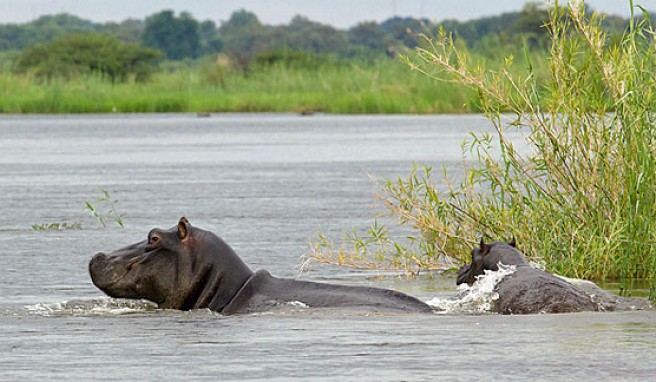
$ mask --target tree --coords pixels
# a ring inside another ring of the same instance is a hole
[[[416,19],[409,17],[400,17],[396,16],[385,21],[381,24],[381,28],[387,33],[391,35],[394,39],[400,42],[407,47],[413,48],[419,45],[421,40],[418,34],[422,33],[432,35],[433,33],[429,28],[433,25],[428,19]]]
[[[260,22],[255,14],[242,9],[233,13],[228,21],[222,23],[219,29],[219,33],[224,43],[224,49],[236,62],[240,67],[245,68],[255,55],[265,47],[268,39],[267,32],[267,28]]]
[[[180,60],[184,58],[197,58],[200,46],[199,25],[197,21],[187,12],[182,12],[179,17],[175,17],[174,12],[170,10],[165,10],[151,16],[146,19],[146,26],[144,31],[143,40],[144,45],[163,51],[167,58],[173,60]]]
[[[213,21],[209,20],[205,20],[199,24],[200,46],[200,55],[222,52],[224,43],[218,35],[218,29]]]
[[[271,34],[272,38],[268,50],[286,48],[297,51],[302,51],[312,53],[333,53],[340,54],[345,52],[347,48],[347,42],[345,33],[336,29],[331,26],[311,21],[305,17],[296,15],[287,26],[276,27]]]
[[[52,41],[56,37],[66,34],[96,32],[97,30],[97,25],[91,22],[69,14],[59,14],[43,16],[31,22],[23,24],[12,24],[0,25],[0,50],[21,50],[38,43],[43,43]]]
[[[517,19],[510,27],[509,33],[516,36],[521,35],[530,47],[534,47],[538,46],[547,47],[550,40],[548,29],[544,26],[548,23],[549,19],[548,9],[541,3],[529,2],[523,8],[521,12],[517,15]]]
[[[112,82],[127,80],[131,74],[138,81],[146,80],[154,69],[159,53],[155,50],[121,42],[117,38],[107,35],[93,33],[91,34],[75,34],[58,37],[49,43],[38,44],[25,50],[18,59],[17,70],[24,72],[33,72],[36,76],[45,78],[60,77],[71,78],[79,75],[96,73],[108,78]]]
[[[388,33],[386,33],[376,22],[364,22],[356,25],[348,31],[348,39],[352,46],[359,46],[370,52],[379,53],[387,53],[396,44]]]

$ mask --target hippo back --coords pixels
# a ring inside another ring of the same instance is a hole
[[[272,277],[266,270],[260,270],[255,273],[242,288],[234,299],[223,310],[223,314],[233,314],[264,310],[281,303],[300,302],[312,308],[354,308],[381,311],[399,311],[421,313],[430,313],[434,310],[423,302],[416,298],[397,291],[370,287],[339,285]]]

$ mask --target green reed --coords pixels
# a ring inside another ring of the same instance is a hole
[[[126,215],[118,210],[118,200],[114,199],[107,190],[101,189],[100,192],[101,195],[92,201],[85,201],[85,205],[84,210],[88,212],[95,222],[103,228],[107,228],[108,222],[113,221],[119,228],[125,228],[124,219]],[[82,219],[78,219],[72,222],[65,220],[55,222],[31,225],[32,230],[37,231],[52,231],[75,230],[83,229]]]
[[[421,74],[408,72],[404,64],[397,60],[381,59],[373,62],[349,62],[319,67],[291,67],[281,64],[257,67],[247,71],[223,69],[217,64],[199,64],[162,71],[145,83],[132,81],[113,83],[94,74],[71,79],[41,79],[25,74],[0,73],[0,113],[66,113],[157,112],[307,112],[348,113],[419,113],[464,112],[472,102],[473,94],[452,84],[431,85],[426,82]]]
[[[496,240],[516,238],[522,250],[531,258],[545,262],[548,269],[568,276],[598,279],[650,279],[653,286],[656,269],[656,70],[654,35],[646,12],[643,21],[633,23],[620,42],[612,43],[600,28],[600,17],[584,13],[583,6],[560,7],[556,2],[548,24],[552,39],[545,82],[539,81],[531,54],[525,54],[523,75],[510,69],[514,60],[508,57],[506,65],[492,71],[477,64],[444,33],[430,41],[430,48],[418,50],[415,62],[408,60],[414,69],[439,80],[461,85],[478,95],[477,104],[495,128],[495,134],[474,134],[464,147],[475,164],[467,169],[462,180],[453,182],[446,169],[439,182],[434,181],[432,169],[415,167],[408,177],[381,181],[381,201],[402,224],[413,228],[418,232],[403,244],[385,237],[372,241],[371,232],[349,238],[337,246],[322,237],[314,242],[311,257],[315,261],[346,264],[368,253],[367,259],[383,259],[383,266],[401,263],[401,268],[411,272],[468,261],[470,248],[483,236]],[[527,137],[528,150],[516,148],[507,133],[519,130]]]
[[[121,228],[126,228],[123,219],[126,216],[117,209],[118,200],[113,199],[108,190],[100,189],[101,196],[93,202],[85,201],[85,208],[91,215],[103,228],[107,227],[108,220],[112,220]]]

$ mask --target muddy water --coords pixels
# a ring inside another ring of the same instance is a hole
[[[388,176],[407,175],[413,161],[438,168],[445,164],[457,171],[462,164],[460,144],[469,132],[490,129],[482,118],[475,116],[412,117],[362,116],[225,115],[199,119],[194,115],[138,115],[134,116],[0,117],[0,380],[221,380],[529,380],[648,380],[656,374],[656,314],[649,312],[523,316],[463,313],[440,315],[370,314],[354,311],[319,311],[291,305],[269,313],[224,318],[208,311],[178,312],[156,310],[147,303],[109,300],[92,286],[86,269],[91,254],[141,240],[152,226],[170,227],[184,214],[195,225],[218,232],[254,269],[266,268],[277,276],[296,277],[299,256],[307,251],[307,241],[319,230],[336,237],[343,228],[367,226],[374,214],[371,182],[366,174]],[[436,277],[407,282],[393,277],[373,278],[374,274],[324,267],[301,277],[313,280],[392,287],[428,300],[456,298],[453,280]],[[102,210],[107,206],[97,201],[101,188],[110,192],[124,218],[125,230],[108,221],[108,228],[101,227],[83,210],[87,200]],[[38,232],[31,229],[32,224],[81,222],[82,230]]]

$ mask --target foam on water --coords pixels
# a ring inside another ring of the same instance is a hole
[[[144,300],[131,300],[107,298],[85,300],[79,299],[53,303],[40,303],[32,305],[28,305],[23,308],[29,315],[51,317],[74,316],[112,316],[152,312],[158,309],[157,305],[152,302]],[[309,306],[299,301],[292,301],[287,303],[273,304],[282,309],[306,310]]]
[[[435,298],[425,302],[436,310],[438,314],[480,314],[492,312],[494,307],[495,302],[499,297],[495,290],[496,285],[506,276],[511,274],[516,270],[516,266],[499,264],[499,270],[495,271],[485,270],[485,274],[477,276],[477,280],[471,287],[467,284],[460,284],[458,287],[458,298],[454,299],[442,298]]]
[[[143,300],[122,300],[110,298],[99,298],[101,299],[81,300],[73,300],[54,303],[40,303],[23,307],[30,315],[49,316],[105,316],[131,314],[148,312],[157,309],[157,304]]]
[[[310,308],[308,307],[310,306],[300,301],[293,301],[286,303],[286,304],[295,308],[306,309]]]

